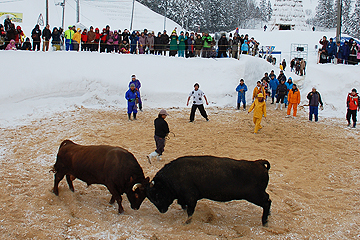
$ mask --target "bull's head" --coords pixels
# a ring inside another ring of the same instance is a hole
[[[144,179],[140,182],[135,182],[131,176],[130,183],[132,184],[131,191],[130,189],[127,193],[127,197],[131,205],[131,208],[135,210],[138,210],[146,196],[145,187],[149,182],[149,177],[148,177]]]
[[[149,183],[146,187],[146,194],[148,198],[157,208],[161,213],[165,213],[168,209],[169,206],[171,205],[175,198],[172,193],[171,189],[170,189],[159,179],[154,179],[153,181]]]

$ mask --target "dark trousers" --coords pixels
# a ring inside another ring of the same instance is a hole
[[[199,110],[202,116],[207,120],[208,120],[208,117],[203,105],[204,104],[198,105],[193,104],[192,107],[190,115],[190,122],[193,122],[194,120],[196,109],[199,108]]]
[[[309,120],[312,121],[312,115],[316,116],[315,117],[315,122],[319,121],[318,120],[318,106],[309,106],[310,110],[309,116]]]
[[[356,125],[357,119],[357,110],[352,110],[348,109],[347,111],[346,118],[349,124],[350,124],[350,119],[352,118],[354,126]]]
[[[279,103],[281,99],[281,104],[282,103],[284,103],[285,95],[286,94],[278,94],[277,98],[276,103]]]
[[[40,41],[34,41],[33,44],[33,51],[38,50],[36,51],[40,51]]]
[[[161,138],[161,137],[155,135],[154,137],[156,144],[156,149],[155,151],[160,155],[162,155],[163,151],[164,153],[165,142],[165,138]]]

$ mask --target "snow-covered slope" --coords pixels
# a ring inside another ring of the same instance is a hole
[[[98,27],[101,29],[107,25],[110,25],[111,29],[130,29],[130,25],[132,6],[132,0],[108,0],[104,1],[98,0],[85,0],[80,2],[80,22],[87,27],[91,26]],[[15,0],[13,1],[6,1],[0,2],[0,9],[4,12],[10,12],[23,13],[23,23],[20,24],[24,30],[25,34],[29,37],[31,31],[37,23],[40,12],[43,16],[45,22],[45,1],[41,0]],[[156,13],[139,3],[135,1],[133,29],[138,30],[142,30],[145,28],[156,32],[161,31],[162,33],[164,26],[164,17]],[[54,5],[63,0],[55,0],[53,1],[49,1],[49,22],[51,29],[54,27],[60,27],[62,22],[62,7]],[[66,2],[65,11],[65,28],[76,23],[76,2],[71,0]],[[167,19],[166,22],[166,27],[167,31],[172,31],[175,27],[180,28],[180,26],[171,20]]]

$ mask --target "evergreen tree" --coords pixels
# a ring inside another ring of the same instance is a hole
[[[348,30],[349,34],[357,38],[360,38],[360,0],[356,0],[356,2],[354,12],[351,16],[350,22]]]
[[[328,28],[332,28],[335,27],[336,18],[336,14],[334,10],[334,5],[333,7],[334,1],[332,0],[319,0],[318,5],[316,8],[315,22],[317,26]]]
[[[343,32],[348,33],[349,31],[350,21],[350,17],[351,7],[352,1],[350,0],[342,0],[342,30]]]
[[[261,0],[260,2],[260,6],[261,20],[264,21],[268,21],[268,17],[267,14],[268,16],[267,9],[266,0]]]

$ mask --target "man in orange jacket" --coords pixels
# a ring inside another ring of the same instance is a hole
[[[264,97],[265,96],[266,96],[264,88],[259,80],[258,82],[257,80],[257,85],[255,87],[253,91],[253,95],[252,100],[254,101],[257,97],[259,93],[262,93]]]
[[[293,114],[294,118],[296,117],[297,109],[297,107],[300,102],[300,92],[297,87],[296,84],[293,84],[292,89],[289,91],[288,96],[288,103],[287,116],[285,117],[290,117],[291,109],[292,107],[293,109]]]

